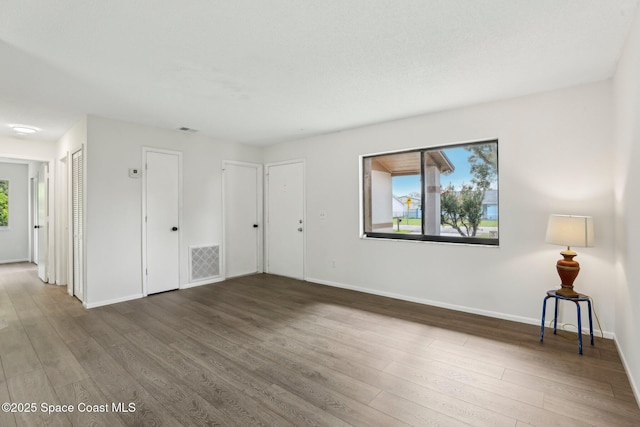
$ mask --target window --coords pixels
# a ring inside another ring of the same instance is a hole
[[[363,214],[363,236],[367,237],[498,245],[499,240],[498,183],[498,140],[453,145],[374,155],[362,156],[363,184],[362,210]]]
[[[9,223],[9,180],[0,180],[0,227],[8,227]]]

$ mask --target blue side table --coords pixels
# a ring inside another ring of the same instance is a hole
[[[554,319],[554,335],[557,331],[558,305],[558,300],[567,300],[575,303],[577,310],[578,336],[579,355],[583,353],[582,348],[582,327],[580,302],[587,302],[588,306],[588,312],[590,336],[590,342],[593,347],[594,341],[592,319],[592,307],[590,298],[586,295],[580,294],[576,297],[568,297],[556,294],[556,290],[549,290],[543,302],[542,317],[540,337],[540,341],[543,342],[544,334],[544,330],[547,300],[550,298],[554,298],[555,302]]]

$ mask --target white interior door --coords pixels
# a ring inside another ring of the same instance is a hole
[[[31,224],[33,229],[31,234],[32,238],[32,246],[31,244],[32,255],[31,259],[34,264],[38,264],[38,227],[37,229],[39,215],[38,208],[38,180],[37,176],[31,179]]]
[[[83,269],[83,239],[84,221],[83,208],[84,204],[83,177],[83,155],[82,151],[77,151],[72,156],[72,209],[73,245],[73,274],[72,278],[73,286],[73,293],[80,301],[84,301],[83,288],[84,290]]]
[[[38,244],[38,276],[42,281],[47,282],[48,278],[47,266],[48,260],[48,165],[45,163],[41,163],[39,169],[38,175],[37,202],[38,221],[36,225]]]
[[[262,241],[261,237],[262,215],[262,165],[233,162],[224,162],[223,168],[224,178],[224,219],[225,235],[224,239],[225,255],[225,277],[232,277],[250,274],[261,271],[261,251]]]
[[[176,152],[160,151],[146,151],[145,161],[146,165],[145,175],[146,255],[145,273],[146,277],[146,294],[162,292],[179,288],[180,278],[179,274],[180,216],[180,190],[181,154]]]
[[[292,163],[267,165],[267,257],[268,261],[267,272],[299,279],[304,279],[304,162],[294,162]]]

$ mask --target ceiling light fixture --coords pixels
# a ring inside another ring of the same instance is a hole
[[[21,135],[31,134],[35,133],[39,131],[39,129],[31,126],[16,124],[12,124],[8,126],[10,127],[17,133]]]

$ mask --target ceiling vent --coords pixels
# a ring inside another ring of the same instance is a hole
[[[181,127],[177,128],[178,131],[188,133],[197,133],[198,131],[198,130],[187,127]]]

